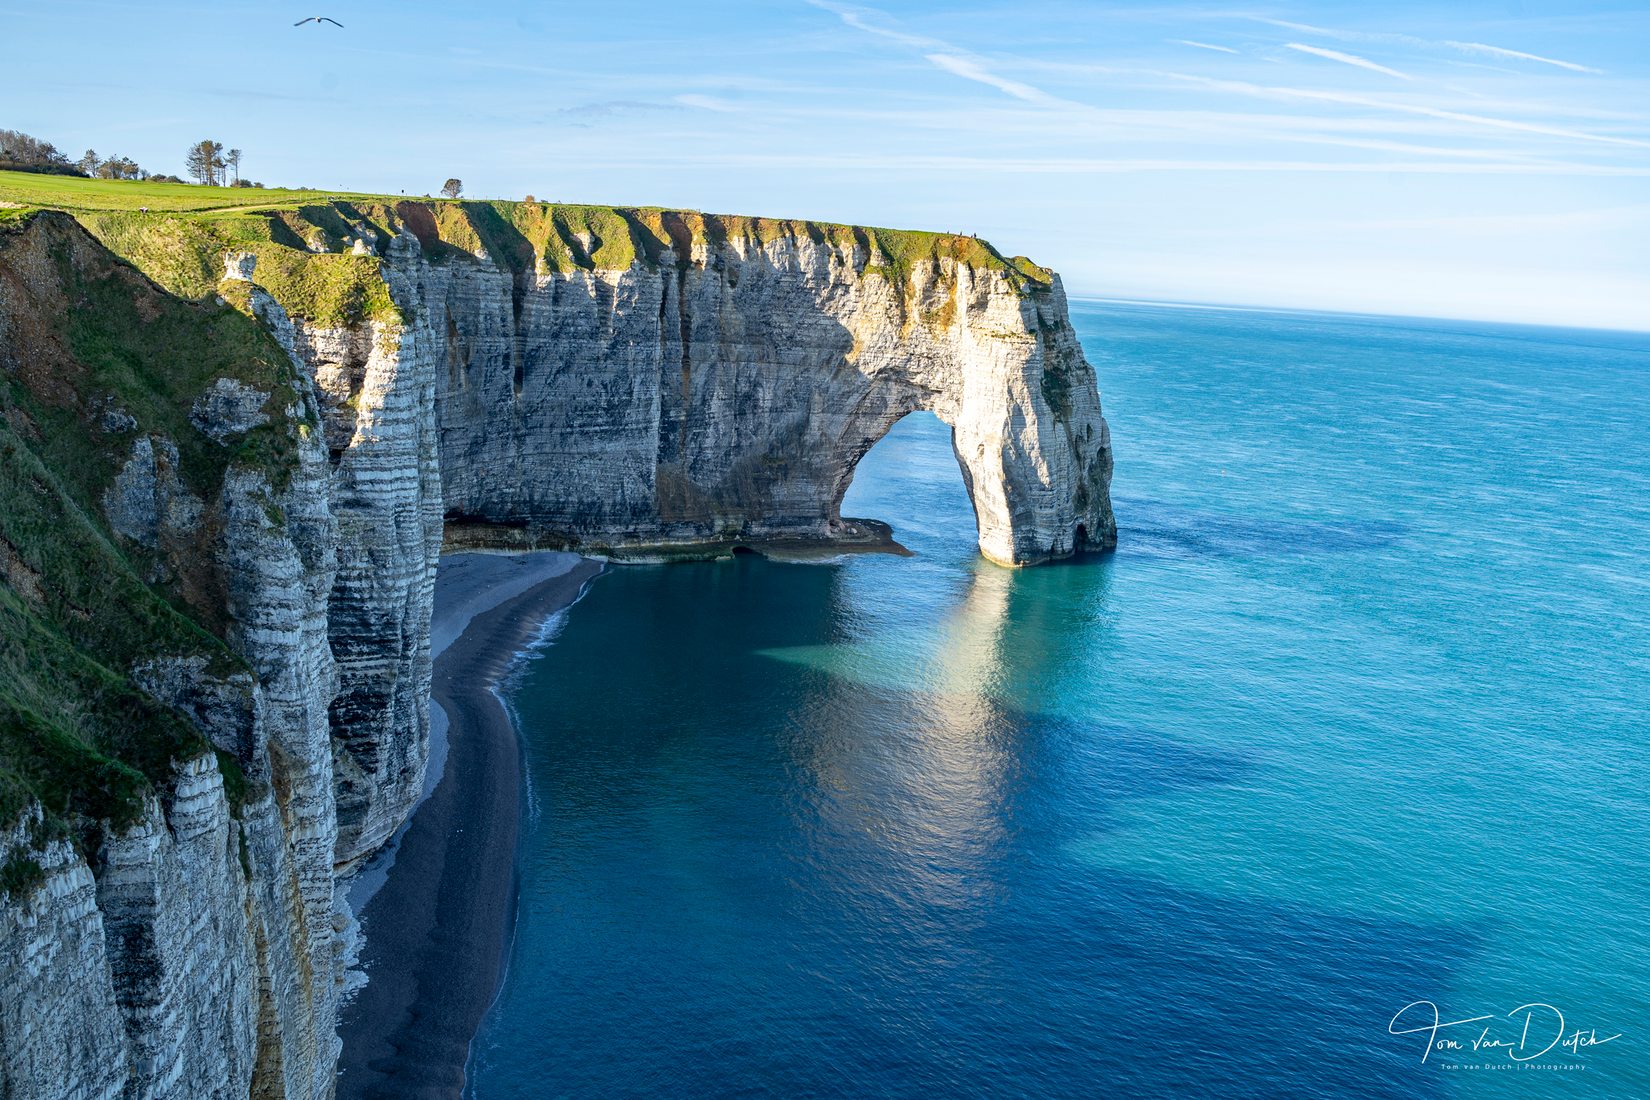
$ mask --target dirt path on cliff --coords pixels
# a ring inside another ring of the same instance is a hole
[[[466,560],[439,576],[433,647],[461,632],[436,658],[431,696],[448,718],[445,766],[440,779],[397,841],[393,865],[359,915],[367,936],[360,960],[369,982],[342,1014],[338,1100],[457,1098],[461,1093],[470,1042],[496,994],[506,960],[517,892],[515,855],[523,800],[520,747],[511,720],[492,689],[518,652],[550,615],[574,602],[586,584],[602,570],[599,563],[582,560],[492,607],[488,595],[520,588],[527,562],[503,556],[462,555]]]

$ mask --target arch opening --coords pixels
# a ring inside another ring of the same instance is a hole
[[[892,538],[913,549],[935,549],[952,544],[976,545],[979,531],[972,480],[956,449],[953,430],[930,411],[914,410],[898,417],[876,438],[870,441],[847,469],[832,509],[832,522],[843,525],[873,525],[890,528]]]

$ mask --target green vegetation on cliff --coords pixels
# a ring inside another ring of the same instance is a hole
[[[368,196],[312,190],[230,188],[151,181],[93,179],[80,176],[58,176],[0,170],[0,199],[36,208],[58,209],[76,213],[84,211],[137,210],[144,208],[157,212],[174,212],[241,209],[248,210],[357,198],[372,199]]]
[[[210,750],[195,727],[135,686],[133,666],[155,657],[201,656],[220,674],[240,667],[224,640],[226,603],[215,507],[228,468],[257,468],[278,491],[294,467],[297,436],[318,426],[294,421],[299,403],[291,361],[248,314],[246,284],[221,281],[225,254],[248,251],[258,257],[254,278],[297,318],[321,325],[404,321],[379,262],[398,234],[411,233],[432,264],[491,262],[516,277],[685,265],[809,240],[859,264],[863,274],[909,288],[922,272],[944,277],[960,266],[1003,278],[1023,294],[1041,293],[1053,274],[969,236],[660,209],[531,202],[435,200],[310,191],[264,191],[0,172],[0,827],[33,801],[45,807],[49,829],[91,835],[100,820],[126,824],[179,761]],[[104,498],[143,439],[174,468],[178,492],[202,512],[191,533],[137,543],[114,534]],[[267,392],[263,424],[223,444],[193,424],[190,409],[207,387],[226,377]],[[243,786],[233,761],[220,755],[232,790]],[[20,863],[0,873],[0,885],[28,877]],[[284,521],[273,499],[264,512],[274,525]],[[933,323],[951,323],[943,306]]]
[[[86,211],[75,216],[112,251],[131,262],[167,291],[184,299],[204,299],[216,291],[224,273],[223,258],[227,253],[244,251],[258,254],[257,280],[294,314],[320,324],[337,325],[369,320],[398,321],[402,316],[391,299],[374,256],[335,251],[337,240],[295,211],[220,215]],[[333,207],[305,208],[313,218],[324,223],[341,219]],[[322,251],[312,251],[295,230],[305,228]]]
[[[244,667],[223,641],[226,598],[215,552],[215,503],[229,467],[255,467],[277,487],[288,479],[296,456],[295,435],[312,427],[288,416],[299,405],[293,364],[258,324],[217,300],[189,301],[163,293],[60,215],[0,225],[0,528],[0,826],[33,801],[46,811],[48,832],[72,831],[90,843],[101,821],[129,824],[149,794],[164,787],[175,763],[211,750],[195,726],[136,687],[133,668],[156,657],[199,657],[218,675]],[[202,514],[194,529],[142,546],[113,534],[102,501],[139,440],[163,440],[175,447],[177,489],[200,503]],[[218,378],[232,378],[266,392],[265,423],[222,444],[191,423],[193,401]],[[237,767],[220,754],[229,784],[242,786]]]
[[[1047,289],[1053,273],[1022,257],[1005,257],[984,241],[964,235],[661,209],[532,202],[454,200],[275,189],[261,191],[128,181],[106,181],[0,172],[0,203],[14,204],[9,213],[48,207],[72,213],[109,247],[175,294],[199,299],[216,289],[225,252],[246,250],[260,256],[255,279],[295,315],[322,324],[402,319],[372,261],[398,232],[411,232],[433,263],[480,258],[520,275],[657,266],[670,254],[680,263],[695,249],[753,251],[787,239],[806,239],[859,257],[863,272],[905,286],[920,265],[949,263],[1001,275],[1024,294]]]

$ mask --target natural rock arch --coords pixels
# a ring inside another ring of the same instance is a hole
[[[1109,502],[1111,451],[1094,375],[1070,326],[1058,278],[1040,284],[1006,267],[977,267],[942,256],[894,272],[874,249],[796,234],[761,243],[750,240],[696,241],[679,261],[668,253],[658,266],[540,274],[507,286],[497,273],[476,267],[444,274],[445,315],[424,320],[447,363],[438,380],[442,481],[451,541],[570,546],[594,553],[641,553],[798,539],[850,539],[864,535],[841,521],[840,504],[858,460],[906,413],[928,409],[947,424],[977,517],[979,548],[992,561],[1021,566],[1113,544],[1116,535]]]
[[[1004,353],[1005,329],[993,327],[990,341],[970,341],[966,332],[954,334],[942,354],[904,359],[898,346],[866,375],[867,393],[845,424],[841,446],[820,456],[820,462],[835,479],[826,520],[841,523],[840,506],[860,461],[904,417],[918,411],[931,412],[951,429],[951,447],[975,514],[977,539],[982,554],[1001,564],[1025,565],[1066,556],[1086,548],[1112,545],[1115,535],[1109,504],[1110,446],[1092,371],[1077,348],[1044,343],[1060,329],[1050,326],[1021,340],[1036,346]],[[1064,403],[1056,408],[1045,389],[1060,391]],[[1103,534],[1097,541],[1086,537],[1091,524]]]

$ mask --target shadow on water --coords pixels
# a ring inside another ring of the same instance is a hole
[[[1113,502],[1119,519],[1119,552],[1134,556],[1183,559],[1219,557],[1263,557],[1356,552],[1400,546],[1408,533],[1407,526],[1398,522],[1365,520],[1312,521],[1223,514],[1156,499],[1118,498]]]
[[[929,647],[895,645],[845,612],[875,567],[796,567],[743,558],[737,562],[615,570],[598,585],[517,695],[541,814],[528,841],[516,958],[496,1019],[477,1048],[477,1096],[547,1089],[560,1095],[1025,1096],[1429,1097],[1443,1095],[1415,1045],[1384,1032],[1401,1006],[1445,989],[1478,943],[1472,931],[1169,886],[1087,857],[1082,840],[1115,828],[1131,801],[1245,782],[1258,765],[1241,754],[1190,745],[1162,732],[1053,714],[1020,690],[1030,667],[1068,663],[1061,616],[1084,617],[1103,572],[1027,575],[981,567],[941,600],[934,623],[908,607]]]

